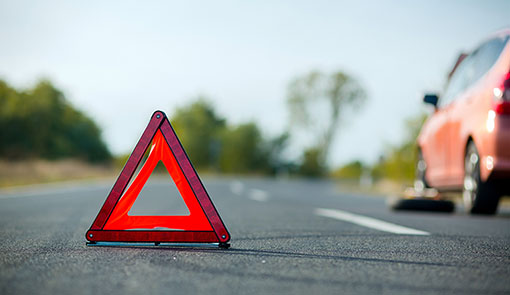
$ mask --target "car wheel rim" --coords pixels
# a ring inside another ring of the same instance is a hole
[[[478,189],[479,167],[479,157],[475,151],[471,150],[469,154],[466,156],[465,163],[465,175],[464,180],[463,199],[464,205],[467,211],[471,210],[474,204],[476,197]]]

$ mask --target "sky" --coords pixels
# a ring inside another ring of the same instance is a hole
[[[177,108],[187,105],[200,95],[207,96],[214,105],[217,112],[233,124],[255,120],[267,137],[276,136],[290,127],[286,103],[286,89],[291,79],[313,70],[326,72],[343,71],[356,78],[368,94],[368,100],[361,110],[348,116],[338,129],[329,160],[332,167],[357,159],[373,164],[389,146],[400,143],[405,135],[404,120],[430,110],[421,101],[424,92],[439,92],[443,89],[445,76],[461,51],[469,51],[496,30],[510,26],[510,1],[362,1],[65,1],[22,1],[0,2],[0,78],[19,89],[31,87],[41,78],[50,79],[66,96],[73,105],[84,111],[97,122],[103,131],[103,137],[112,151],[117,154],[131,152],[154,111],[159,109],[171,116]],[[311,143],[294,139],[290,148],[296,151]]]

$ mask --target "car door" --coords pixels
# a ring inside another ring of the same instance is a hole
[[[452,76],[452,88],[450,94],[449,111],[447,121],[447,135],[448,146],[446,166],[445,172],[447,176],[445,178],[445,184],[450,187],[457,187],[462,184],[463,178],[464,162],[464,149],[467,141],[463,137],[462,131],[463,125],[466,120],[473,120],[473,100],[472,94],[469,90],[470,86],[475,78],[475,65],[477,55],[477,51],[473,51],[460,65],[455,76]]]
[[[433,120],[431,120],[431,135],[429,139],[430,151],[431,154],[427,164],[428,174],[432,185],[440,187],[452,187],[451,160],[452,149],[451,144],[451,137],[457,127],[455,121],[451,119],[452,114],[456,112],[457,105],[456,101],[466,86],[466,75],[469,75],[470,66],[472,62],[469,55],[459,64],[455,71],[451,76],[443,96],[439,100],[438,108],[433,116]]]
[[[435,187],[441,185],[445,176],[447,149],[446,145],[447,143],[447,136],[445,126],[447,124],[448,114],[447,116],[448,111],[446,107],[439,106],[431,117],[427,121],[424,127],[421,148],[427,167],[426,177],[429,184]]]

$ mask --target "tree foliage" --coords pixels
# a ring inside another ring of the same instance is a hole
[[[221,171],[233,173],[256,171],[261,171],[266,170],[268,163],[268,159],[263,146],[262,145],[262,138],[258,127],[253,123],[246,123],[240,125],[225,129],[222,136],[221,144],[220,165]]]
[[[355,161],[350,162],[339,168],[332,173],[332,176],[336,178],[343,179],[348,179],[359,180],[366,169],[365,165],[360,161],[359,160],[355,160]]]
[[[305,176],[310,177],[320,177],[324,175],[326,171],[325,167],[322,163],[322,151],[317,147],[312,147],[304,150],[302,162],[298,169],[298,173]]]
[[[212,168],[217,167],[219,158],[220,140],[220,136],[224,131],[226,124],[224,119],[219,117],[215,112],[213,107],[205,98],[201,97],[194,102],[187,106],[177,109],[172,118],[172,124],[176,131],[187,152],[190,156],[194,165],[198,168]]]
[[[30,157],[40,157],[50,159],[73,157],[95,162],[111,160],[111,155],[102,139],[99,127],[88,117],[80,111],[74,108],[66,99],[63,93],[46,80],[39,82],[34,88],[24,91],[18,91],[9,86],[6,82],[0,80],[0,156],[4,158],[15,159]]]
[[[273,139],[265,139],[257,125],[252,122],[235,125],[228,125],[226,120],[218,115],[209,101],[202,97],[192,103],[177,110],[171,118],[171,122],[194,166],[199,169],[203,169],[226,173],[274,173],[284,162],[281,158],[281,154],[286,145],[288,134],[283,134]]]
[[[411,182],[415,176],[415,166],[417,154],[417,138],[421,128],[427,116],[423,114],[413,118],[408,119],[405,121],[406,131],[406,135],[403,141],[400,145],[390,147],[386,153],[382,156],[377,164],[373,167],[372,175],[376,178],[388,178],[396,181]]]
[[[323,173],[326,169],[326,160],[341,121],[345,119],[346,115],[362,106],[366,99],[365,91],[355,79],[340,71],[328,75],[317,71],[313,71],[305,75],[298,77],[289,83],[287,98],[287,102],[290,113],[291,125],[296,126],[308,133],[312,135],[312,140],[314,143],[305,150],[302,165],[307,165],[301,169],[305,174],[314,173]],[[318,161],[313,164],[312,161]]]

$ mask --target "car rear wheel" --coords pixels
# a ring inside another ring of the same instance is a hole
[[[494,184],[489,181],[482,182],[480,176],[480,158],[475,145],[473,141],[468,144],[464,162],[465,173],[463,189],[463,202],[466,211],[472,214],[496,214],[499,198],[499,194]]]

